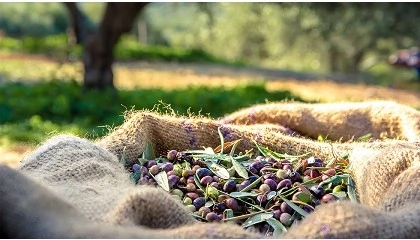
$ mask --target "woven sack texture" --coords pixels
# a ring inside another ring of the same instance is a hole
[[[414,109],[391,102],[366,102],[360,103],[315,104],[289,103],[277,103],[258,105],[243,109],[217,120],[200,117],[187,117],[143,111],[127,113],[126,121],[107,136],[95,142],[67,135],[53,137],[41,145],[23,160],[17,171],[2,166],[0,194],[11,196],[0,200],[0,207],[9,211],[0,210],[0,229],[0,233],[9,237],[18,226],[35,226],[18,236],[38,236],[89,237],[184,238],[261,238],[232,224],[203,224],[193,219],[181,204],[161,189],[144,186],[133,186],[118,159],[125,148],[128,161],[133,161],[144,151],[146,142],[152,143],[157,155],[164,154],[170,149],[197,149],[203,146],[216,147],[220,142],[217,128],[221,131],[226,141],[243,139],[237,150],[242,151],[255,147],[254,140],[276,151],[291,154],[309,153],[329,160],[340,154],[349,154],[352,173],[361,203],[341,202],[322,206],[279,238],[420,238],[419,180],[420,154],[419,133],[420,113]],[[328,137],[333,142],[320,142],[289,134],[293,132],[314,138],[321,134]],[[367,134],[372,134],[373,140],[368,142],[346,141]],[[49,227],[43,223],[44,219],[54,223]],[[7,226],[2,222],[13,219]],[[29,208],[32,201],[36,207]],[[22,186],[14,182],[24,182]]]

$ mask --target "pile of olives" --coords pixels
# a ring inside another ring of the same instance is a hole
[[[223,161],[218,161],[216,153],[211,159],[185,151],[169,150],[166,156],[159,158],[136,163],[131,166],[131,177],[136,184],[145,184],[160,185],[156,178],[157,174],[163,174],[167,180],[168,191],[186,207],[199,221],[210,222],[231,222],[241,225],[248,231],[260,232],[267,236],[271,236],[282,233],[292,226],[297,224],[308,214],[316,210],[317,206],[333,202],[355,198],[354,186],[349,175],[344,172],[349,161],[344,158],[338,161],[325,162],[319,158],[311,157],[282,157],[264,156],[260,155],[255,157],[233,155]],[[241,166],[234,167],[228,159],[235,159]],[[215,168],[208,164],[211,160],[219,167]],[[221,174],[220,169],[229,175]]]

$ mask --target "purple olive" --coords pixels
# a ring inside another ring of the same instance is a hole
[[[276,162],[272,164],[273,169],[274,168],[281,169],[283,168],[283,164],[279,162]]]
[[[207,214],[211,212],[210,208],[204,206],[202,207],[198,210],[198,215],[199,215],[204,218],[205,218]]]
[[[214,177],[213,175],[213,182],[219,182],[220,180],[220,178],[219,177],[215,175]]]
[[[153,166],[158,164],[157,163],[155,160],[150,160],[146,162],[145,166],[149,169]]]
[[[237,187],[237,191],[241,191],[242,190],[248,186],[250,185],[250,181],[248,180],[243,181],[241,184],[240,183]]]
[[[309,190],[315,197],[320,198],[324,195],[324,189],[321,187],[316,186],[318,185],[314,185],[310,187]]]
[[[277,210],[273,211],[273,217],[278,220],[280,219],[280,215],[282,214],[281,210]]]
[[[149,170],[151,175],[152,174],[154,176],[159,173],[160,169],[157,165],[153,165]]]
[[[280,180],[279,184],[278,184],[276,189],[279,190],[286,187],[291,187],[292,185],[292,181],[289,179],[285,179],[281,181]]]
[[[214,206],[214,211],[221,213],[226,210],[227,206],[223,203],[216,203]]]
[[[260,171],[264,166],[265,165],[261,162],[255,162],[251,163],[250,167],[252,167],[256,169],[258,171]]]
[[[217,182],[213,182],[209,185],[211,186],[219,190],[220,190],[221,187],[219,183]]]
[[[138,181],[138,184],[142,184],[143,185],[148,183],[149,179],[149,177],[147,176],[143,176],[145,177],[141,177]]]
[[[226,206],[234,211],[239,211],[240,209],[240,208],[236,199],[232,198],[230,198],[226,200],[225,201]]]
[[[289,177],[292,182],[301,182],[302,180],[302,179],[299,173],[294,171],[292,172],[290,172]]]
[[[195,183],[194,178],[193,176],[189,176],[187,179],[186,183],[188,184],[189,183]]]
[[[267,157],[265,160],[270,163],[275,163],[278,161],[272,157]]]
[[[203,197],[199,197],[193,200],[193,204],[196,208],[197,210],[204,206],[206,202],[205,198]]]
[[[174,175],[170,175],[169,177],[168,175],[168,179],[169,187],[173,188],[171,187],[174,187],[177,183],[178,185],[178,183],[180,179],[178,176]]]
[[[293,208],[290,207],[287,203],[283,202],[282,202],[280,206],[280,208],[281,212],[286,213],[293,214],[294,211]]]
[[[269,186],[270,190],[275,191],[277,187],[277,184],[274,180],[270,179],[266,179],[264,182],[264,184],[267,184]]]
[[[213,181],[213,177],[211,176],[204,176],[200,181],[200,183],[204,186],[206,186],[212,183]]]
[[[250,166],[248,170],[250,173],[254,174],[258,174],[259,172],[257,169],[251,166]]]
[[[256,199],[258,204],[259,204],[261,205],[266,203],[267,201],[267,195],[263,194],[264,195],[260,194],[259,194]]]
[[[236,181],[234,180],[230,180],[226,181],[226,182],[223,187],[223,191],[229,193],[235,191],[236,185]]]
[[[186,197],[187,197],[194,201],[196,199],[199,197],[197,193],[193,192],[188,192],[187,194],[186,192]]]
[[[174,166],[173,165],[172,163],[168,162],[166,163],[164,163],[161,167],[162,170],[166,172],[172,171]]]
[[[177,151],[175,150],[170,150],[169,152],[168,150],[167,157],[168,161],[170,162],[174,162],[176,160],[177,156]]]
[[[139,164],[135,164],[132,166],[132,170],[135,172],[141,171],[140,170],[140,165]]]
[[[142,176],[148,176],[149,174],[147,167],[143,166],[140,167],[141,175]]]
[[[230,196],[225,194],[222,194],[218,196],[218,202],[221,203],[230,198]]]
[[[321,203],[323,204],[332,203],[330,202],[334,202],[338,199],[336,197],[331,194],[325,194],[321,199]]]
[[[216,222],[221,220],[219,216],[215,213],[213,212],[211,212],[207,214],[206,217],[205,217],[207,221],[212,222]]]
[[[199,168],[200,169],[196,170],[196,173],[199,179],[201,179],[206,176],[210,176],[214,175],[212,173],[209,169],[205,168]]]
[[[283,168],[284,170],[288,170],[292,171],[293,170],[291,165],[283,165]]]

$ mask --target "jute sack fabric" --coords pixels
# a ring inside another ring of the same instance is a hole
[[[252,139],[276,151],[292,154],[311,153],[322,158],[330,159],[345,153],[350,154],[351,168],[361,203],[343,202],[322,206],[280,238],[420,238],[419,179],[420,146],[418,140],[420,113],[413,109],[390,102],[370,102],[364,103],[311,104],[283,103],[260,105],[244,109],[218,120],[199,117],[184,117],[143,111],[128,113],[126,122],[102,139],[95,143],[72,136],[59,136],[51,138],[23,160],[18,172],[4,167],[0,169],[7,177],[1,177],[0,193],[13,196],[0,201],[0,209],[8,209],[7,213],[0,212],[0,233],[6,236],[16,236],[9,226],[24,226],[26,236],[61,236],[164,238],[174,237],[215,238],[249,238],[262,237],[247,232],[235,225],[198,223],[186,212],[182,205],[162,190],[144,186],[133,186],[118,161],[125,147],[128,161],[135,160],[144,149],[147,141],[153,144],[157,154],[165,154],[168,149],[196,149],[202,146],[215,146],[219,145],[218,127],[226,140],[243,139],[239,147],[241,151],[254,148]],[[378,139],[384,131],[390,137],[397,137],[403,140],[385,140],[361,143],[353,142],[341,142],[325,143],[286,134],[284,126],[307,136],[329,135],[331,139],[350,139],[354,136],[370,133]],[[27,203],[13,204],[16,199],[24,199],[38,204],[37,211],[32,211]],[[46,214],[49,219],[58,218],[51,230],[41,223]],[[32,198],[39,198],[46,202],[51,201],[51,207],[42,206]],[[26,188],[14,183],[11,176],[21,178]],[[3,182],[13,185],[14,196]],[[359,119],[357,124],[352,124],[352,119]],[[30,221],[38,224],[18,224]],[[45,235],[33,235],[40,231]],[[271,114],[277,114],[278,118],[273,118]],[[72,219],[66,223],[63,219]],[[33,196],[24,198],[25,194]],[[333,126],[329,128],[326,122]]]

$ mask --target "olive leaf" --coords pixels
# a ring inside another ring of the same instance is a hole
[[[266,221],[272,228],[273,226],[274,231],[273,233],[273,237],[278,237],[282,234],[286,232],[287,232],[287,228],[279,221],[272,217],[270,219],[269,217]]]
[[[238,173],[238,175],[246,179],[248,179],[249,178],[247,170],[245,169],[243,165],[239,163],[232,157],[230,157],[230,159],[236,172]]]
[[[126,165],[126,146],[124,146],[121,157],[119,162],[124,166]]]
[[[287,199],[281,196],[279,196],[281,199],[298,213],[302,216],[305,217],[309,214],[308,213],[298,206]]]
[[[234,213],[232,209],[226,209],[223,213],[223,218],[225,219],[234,217]]]
[[[156,157],[154,153],[154,151],[152,143],[150,141],[146,141],[145,151],[143,152],[142,157],[143,158],[149,160],[154,160]]]
[[[204,193],[206,189],[202,185],[196,173],[194,176],[194,180],[195,184],[200,188],[198,189],[201,189]]]
[[[224,146],[224,138],[220,130],[221,128],[222,127],[218,127],[218,129],[217,129],[221,143],[220,146],[221,146],[220,153],[221,154],[223,154]]]
[[[334,196],[340,200],[344,200],[348,199],[347,197],[347,193],[343,191],[341,191],[337,192],[329,193]]]
[[[238,139],[232,142],[233,144],[231,151],[229,155],[232,156],[233,156],[236,149],[238,145],[242,139]]]
[[[337,175],[333,176],[326,180],[321,182],[319,185],[319,187],[323,187],[323,185],[330,184],[340,184],[344,179],[344,183],[348,184],[350,176],[348,174],[345,174],[341,175]]]
[[[304,157],[308,155],[310,153],[306,153],[301,155],[295,155],[283,154],[277,153],[265,147],[261,146],[254,140],[252,140],[258,149],[264,157],[272,157],[276,159],[277,160],[279,160],[283,158],[290,158],[294,159]]]
[[[168,192],[170,192],[170,189],[168,179],[167,173],[164,171],[162,171],[160,172],[154,176],[151,174],[150,174],[154,179],[159,186],[163,189]]]
[[[138,172],[134,172],[130,174],[130,177],[135,184],[137,184],[138,180],[140,179],[141,171],[136,171]]]
[[[255,215],[247,219],[242,225],[243,228],[246,228],[259,223],[264,222],[268,219],[272,217],[273,215],[273,213],[262,213]]]
[[[352,178],[350,176],[348,180],[347,191],[348,189],[347,193],[350,200],[355,202],[359,202],[357,194],[355,187],[355,184]]]
[[[230,176],[228,171],[223,167],[217,164],[210,161],[206,161],[205,163],[209,170],[211,170],[214,174],[223,179],[229,179]]]
[[[277,192],[275,191],[270,191],[267,195],[267,201],[269,201],[277,195]]]
[[[261,177],[260,177],[254,181],[249,185],[240,191],[241,192],[246,192],[252,189],[257,187],[257,186],[261,181],[263,177],[262,175]]]

